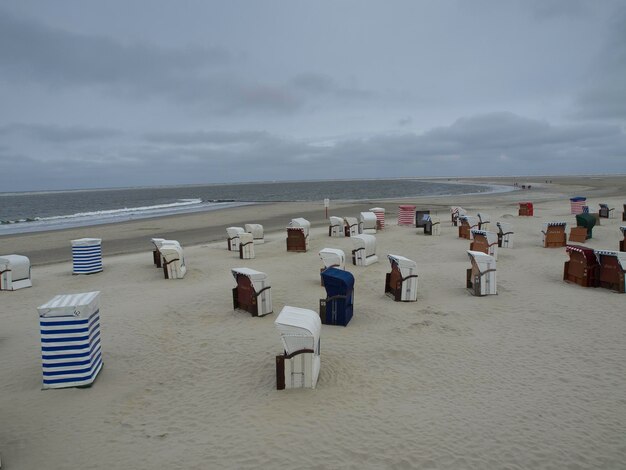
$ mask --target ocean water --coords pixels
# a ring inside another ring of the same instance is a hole
[[[261,202],[284,201],[321,201],[325,198],[355,201],[361,200],[474,193],[494,191],[494,187],[479,185],[453,184],[443,181],[424,181],[413,179],[383,180],[316,181],[197,185],[86,190],[0,193],[0,235],[41,231],[139,219],[158,216],[213,210]]]

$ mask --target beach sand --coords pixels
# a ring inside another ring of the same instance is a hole
[[[0,252],[26,254],[33,262],[33,288],[0,293],[0,447],[3,469],[303,468],[545,469],[626,468],[626,296],[603,289],[588,289],[562,281],[566,250],[541,248],[542,223],[561,220],[576,224],[569,210],[569,197],[585,194],[593,212],[601,201],[616,207],[617,218],[603,219],[585,246],[616,250],[620,239],[621,211],[626,199],[626,178],[537,177],[515,180],[533,189],[508,193],[332,204],[328,215],[351,216],[376,205],[387,208],[387,227],[376,235],[379,262],[368,267],[346,266],[355,276],[355,315],[348,327],[322,326],[321,371],[316,389],[275,391],[275,356],[283,351],[274,321],[284,304],[318,311],[319,299],[325,296],[319,277],[319,250],[327,246],[352,251],[350,238],[329,238],[322,203],[265,204],[212,212],[37,234],[0,237]],[[57,294],[86,292],[101,290],[101,326],[104,367],[91,389],[41,390],[41,359],[37,307]],[[465,288],[469,244],[450,223],[449,205],[490,214],[493,229],[497,220],[514,223],[513,249],[500,249],[497,265],[498,296],[473,297]],[[259,319],[232,309],[232,267],[246,266],[269,274],[275,313]],[[388,253],[403,255],[418,262],[418,302],[396,303],[384,294],[385,273],[389,271]],[[150,237],[177,238],[184,247],[188,271],[184,280],[164,281],[162,271],[153,266]],[[69,240],[85,236],[103,237],[104,273],[72,277]],[[226,248],[225,226],[264,223],[267,243],[255,246],[256,260],[241,260]],[[396,226],[397,204],[405,202],[432,209],[442,220],[441,236],[425,236],[420,229]],[[308,253],[286,253],[284,226],[296,215],[312,220],[311,244]],[[535,217],[517,217],[517,201],[535,201]],[[470,181],[510,184],[513,178]]]

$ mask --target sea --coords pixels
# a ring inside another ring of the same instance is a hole
[[[508,190],[504,187],[456,183],[452,180],[383,179],[379,180],[308,181],[166,186],[98,189],[0,193],[0,235],[34,232],[102,224],[177,214],[208,211],[257,203],[288,201],[322,201],[326,198],[331,200],[356,201],[431,196],[471,194]]]

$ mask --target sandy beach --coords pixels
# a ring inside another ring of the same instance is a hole
[[[319,249],[327,247],[341,248],[349,256],[352,246],[350,238],[329,238],[323,203],[280,203],[51,232],[0,237],[0,254],[21,253],[32,259],[33,288],[0,293],[0,454],[3,469],[207,469],[211,468],[360,469],[547,469],[626,468],[626,296],[604,289],[585,288],[562,281],[566,250],[541,247],[541,229],[544,222],[562,220],[575,225],[568,197],[583,195],[594,213],[601,202],[616,208],[616,217],[602,220],[584,246],[618,250],[622,208],[626,201],[626,177],[600,177],[471,178],[458,181],[497,184],[531,184],[533,189],[491,194],[359,202],[332,202],[328,215],[353,216],[376,205],[387,209],[387,226],[376,234],[379,262],[367,267],[345,266],[355,277],[355,315],[348,327],[322,326],[320,375],[316,389],[275,391],[275,355],[282,353],[280,338],[273,322],[285,304],[317,311],[321,297]],[[101,325],[104,368],[91,388],[41,391],[41,354],[37,307],[56,295],[101,290]],[[497,265],[498,296],[474,297],[465,288],[469,244],[450,223],[449,205],[461,205],[472,215],[479,211],[514,225],[513,249],[500,249]],[[259,319],[232,308],[233,267],[245,266],[267,273],[271,281],[274,313]],[[395,302],[383,294],[389,252],[418,262],[418,302]],[[188,271],[185,279],[168,281],[152,263],[150,237],[178,239],[184,248]],[[72,276],[70,240],[83,237],[103,238],[104,272],[87,276]],[[259,223],[264,224],[266,243],[255,247],[256,259],[242,260],[226,249],[226,226]],[[395,225],[400,203],[413,203],[442,218],[441,236],[424,236],[421,229]],[[312,222],[310,250],[306,253],[286,253],[284,228],[292,217],[304,217]],[[517,217],[518,201],[534,201],[535,217]]]

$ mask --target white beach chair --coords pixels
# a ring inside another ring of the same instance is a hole
[[[41,347],[42,355],[43,389],[87,386],[92,384],[102,368],[102,355],[100,329],[100,312],[99,291],[67,295],[57,295],[48,302],[38,307],[40,322]]]
[[[479,252],[469,250],[467,251],[471,264],[471,268],[467,270],[466,277],[466,286],[474,296],[478,296],[493,295],[497,294],[496,261],[492,256]]]
[[[360,234],[352,237],[354,249],[352,251],[352,256],[353,264],[359,266],[368,266],[378,261],[376,254],[376,237],[368,234]]]
[[[360,234],[375,234],[376,230],[377,220],[375,212],[360,212],[359,231]]]
[[[513,226],[511,223],[503,222],[497,222],[498,232],[498,240],[499,247],[506,248],[512,248],[513,244],[512,235],[514,234],[513,230]]]
[[[471,229],[473,241],[470,244],[470,251],[479,251],[492,256],[497,260],[498,240],[498,234],[494,232],[488,232],[490,231]]]
[[[239,255],[240,259],[255,259],[255,251],[254,246],[255,242],[252,233],[240,233],[239,236]]]
[[[233,299],[233,308],[243,310],[252,314],[252,316],[263,316],[273,312],[271,289],[267,274],[262,272],[247,268],[243,267],[230,269],[237,285],[232,289]]]
[[[183,279],[187,270],[182,248],[178,242],[173,240],[165,240],[161,245],[160,250],[165,279]]]
[[[333,216],[329,216],[329,237],[344,237],[343,222],[344,222],[342,218]]]
[[[291,221],[287,227],[287,238],[286,242],[287,246],[287,251],[302,252],[306,252],[309,247],[309,242],[310,222],[303,218],[296,218],[291,220]]]
[[[227,247],[229,251],[239,251],[239,242],[240,244],[239,235],[246,232],[242,227],[229,227],[226,229],[228,238],[227,239]]]
[[[245,232],[252,234],[254,242],[256,245],[264,243],[264,230],[263,225],[259,224],[245,224]]]
[[[295,307],[285,306],[275,321],[276,326],[279,331],[284,349],[284,353],[276,357],[276,377],[278,390],[297,388],[315,388],[319,376],[320,366],[320,345],[321,323],[320,315],[314,311]]]
[[[4,255],[0,256],[0,290],[12,291],[33,286],[32,285],[31,274],[31,266],[29,258],[22,255],[13,254],[9,255]]]
[[[389,254],[388,258],[391,264],[391,272],[386,274],[385,289],[385,293],[390,296],[396,301],[403,301],[408,302],[417,301],[417,283],[418,277],[416,267],[416,262],[405,257],[397,255]]]
[[[357,218],[353,217],[344,217],[344,233],[346,237],[350,237],[356,235],[358,235],[359,226]]]

